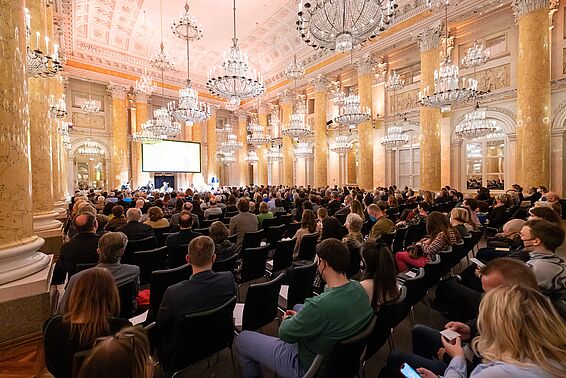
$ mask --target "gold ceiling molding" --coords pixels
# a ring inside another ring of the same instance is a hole
[[[92,72],[94,72],[106,75],[120,78],[134,82],[140,78],[134,75],[121,72],[110,69],[97,66],[70,59],[66,61],[65,65],[71,67]],[[178,91],[181,87],[174,85],[166,83],[162,83],[154,80],[155,85],[171,90]],[[199,96],[202,97],[214,100],[222,100],[206,92],[199,92]]]

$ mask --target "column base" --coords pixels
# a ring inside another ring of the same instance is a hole
[[[0,325],[0,345],[11,344],[20,340],[36,336],[41,335],[43,323],[51,314],[51,303],[49,289],[52,270],[52,256],[46,256],[47,262],[46,266],[38,272],[16,281],[0,285]]]
[[[55,211],[51,211],[51,212],[33,215],[33,223],[34,233],[41,237],[53,237],[61,235],[62,226],[62,222],[56,219],[59,214]]]
[[[24,278],[34,275],[39,272],[50,266],[53,257],[38,251],[44,244],[45,240],[36,236],[34,236],[22,243],[11,247],[0,249],[0,302],[6,301],[6,294],[3,290],[5,285]],[[27,290],[22,294],[30,294],[31,290]]]
[[[56,219],[59,220],[66,219],[67,217],[67,205],[65,201],[63,200],[59,200],[54,202],[54,207],[53,211],[57,213]]]

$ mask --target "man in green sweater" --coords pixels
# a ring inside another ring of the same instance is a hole
[[[302,377],[317,354],[328,355],[338,341],[345,339],[362,331],[369,322],[373,314],[366,293],[358,281],[349,281],[346,276],[349,260],[349,251],[338,239],[328,239],[321,242],[317,247],[318,270],[327,284],[326,290],[320,295],[307,299],[302,307],[298,305],[294,308],[301,311],[288,310],[279,329],[279,338],[273,337],[250,331],[244,331],[235,339],[234,344],[238,354],[244,377],[249,378],[262,377],[261,365],[268,368],[283,378]]]

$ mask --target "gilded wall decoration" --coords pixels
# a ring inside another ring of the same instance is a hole
[[[405,111],[405,110],[417,108],[419,107],[418,94],[418,90],[414,90],[396,94],[394,103],[392,102],[393,96],[390,96],[391,102],[390,101],[391,107],[390,114],[393,114]]]
[[[510,64],[506,64],[499,66],[493,67],[489,69],[484,70],[476,72],[476,78],[478,81],[478,89],[481,91],[493,91],[501,89],[510,87],[511,83],[510,78]],[[469,75],[465,78],[472,78],[474,75]]]
[[[103,114],[98,115],[92,114],[92,115],[76,112],[72,112],[72,118],[73,126],[80,128],[90,128],[100,130],[105,130],[105,118]]]

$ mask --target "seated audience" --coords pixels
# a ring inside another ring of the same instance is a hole
[[[322,223],[322,232],[320,236],[320,240],[325,240],[330,238],[334,238],[340,240],[342,239],[345,233],[344,227],[340,221],[334,216],[326,217]]]
[[[146,331],[141,327],[127,327],[118,332],[115,336],[108,336],[97,338],[94,343],[92,351],[83,363],[79,373],[78,378],[104,378],[108,377],[110,371],[113,378],[149,378],[153,377],[154,371],[154,362],[150,354],[150,344]]]
[[[462,208],[452,208],[450,215],[450,223],[459,233],[461,238],[470,236],[470,232],[474,229],[469,223],[469,214],[467,210]]]
[[[332,191],[331,194],[331,198],[327,205],[328,215],[330,216],[334,216],[334,215],[337,211],[341,209],[342,205],[340,202],[339,194],[338,191]]]
[[[421,325],[415,325],[412,331],[413,348],[412,353],[394,351],[388,357],[385,371],[398,373],[400,364],[406,362],[414,368],[421,367],[427,368],[437,374],[442,374],[448,365],[443,359],[439,359],[437,352],[439,348],[443,347],[440,334],[438,330]],[[447,289],[451,292],[446,298],[445,306],[448,310],[448,319],[452,320],[445,325],[445,329],[450,329],[461,334],[463,341],[469,342],[477,335],[476,320],[481,300],[480,294],[460,285],[454,280],[449,280],[445,282],[453,286],[440,286],[437,290],[437,296],[446,294],[438,291]],[[508,258],[501,258],[492,261],[478,271],[481,275],[481,285],[486,293],[501,286],[510,286],[521,284],[528,288],[538,289],[535,277],[531,270],[522,262]],[[463,323],[459,322],[464,319],[469,321]],[[382,376],[390,376],[386,374],[382,371]]]
[[[372,204],[368,206],[368,215],[371,222],[375,222],[369,233],[369,238],[375,239],[379,238],[384,234],[391,232],[395,224],[389,219],[388,219],[383,211],[385,209],[385,205],[384,201],[381,205],[377,204]]]
[[[566,325],[547,298],[534,289],[518,285],[511,287],[499,287],[486,294],[481,303],[477,323],[478,335],[473,341],[474,348],[482,358],[482,363],[475,367],[471,373],[471,377],[563,377],[566,370]],[[442,342],[445,352],[452,358],[443,376],[447,378],[466,377],[468,368],[461,337],[457,337],[453,343],[442,337]],[[416,370],[424,377],[429,378],[437,376],[423,367]]]
[[[323,207],[319,207],[316,213],[317,217],[316,224],[316,232],[319,232],[319,234],[322,234],[323,225],[323,221],[328,217],[328,213],[327,209]]]
[[[188,248],[187,261],[192,267],[192,276],[186,280],[169,287],[164,294],[157,317],[155,334],[159,336],[157,342],[160,359],[165,359],[174,352],[181,336],[175,328],[176,320],[184,315],[214,308],[226,302],[236,295],[236,285],[231,272],[220,272],[216,273],[211,270],[216,257],[214,253],[215,247],[213,240],[207,236],[198,236],[190,242]]]
[[[361,233],[361,231],[363,224],[362,218],[358,214],[354,213],[349,213],[346,219],[345,226],[348,231],[348,234],[344,236],[342,240],[346,245],[350,249],[356,249],[361,248],[363,241],[363,236]]]
[[[154,232],[151,226],[145,223],[141,223],[142,215],[141,211],[138,207],[128,209],[126,213],[126,217],[127,223],[123,226],[116,230],[125,234],[128,238],[128,240],[138,240],[147,238],[155,236]]]
[[[271,370],[277,375],[283,377],[302,377],[318,353],[328,356],[337,341],[345,339],[358,333],[365,328],[372,316],[372,311],[366,294],[359,282],[347,280],[346,273],[349,263],[348,250],[339,240],[328,239],[318,244],[316,250],[318,257],[318,270],[327,284],[327,288],[321,295],[308,298],[299,312],[288,309],[278,330],[279,338],[245,330],[237,336],[234,342],[234,347],[238,354],[244,377],[262,377],[262,366]]]
[[[108,217],[102,214],[97,214],[96,217],[97,222],[98,226],[96,232],[99,236],[101,236],[105,233],[107,232],[106,228],[108,224]]]
[[[199,224],[199,220],[197,214],[192,213],[193,205],[190,201],[188,201],[183,203],[182,208],[182,212],[186,212],[190,214],[193,220],[193,228],[198,228]],[[176,213],[171,216],[170,223],[170,225],[176,227],[178,226],[178,219],[180,215],[180,213]]]
[[[108,231],[114,231],[116,230],[127,223],[127,219],[124,215],[124,209],[121,205],[117,205],[112,208],[112,213],[113,217],[112,218],[109,222],[107,226]]]
[[[368,241],[362,245],[361,251],[362,261],[365,267],[360,283],[367,294],[372,308],[376,313],[383,304],[396,301],[399,296],[399,290],[397,285],[395,261],[391,252],[387,246],[378,242]]]
[[[508,198],[505,194],[501,194],[496,197],[496,202],[489,210],[487,214],[486,218],[489,222],[489,226],[495,228],[499,229],[509,217],[507,212],[508,204]]]
[[[209,205],[204,212],[204,219],[208,219],[209,217],[214,216],[218,217],[222,214],[222,210],[221,208],[217,206],[217,199],[213,196],[212,195],[209,201]]]
[[[164,214],[162,208],[157,206],[153,206],[148,209],[148,213],[149,219],[143,223],[149,225],[153,229],[158,229],[167,228],[171,225],[168,220],[164,218]]]
[[[543,206],[535,206],[529,210],[528,214],[529,214],[528,220],[543,219],[555,224],[562,225],[562,221],[559,215],[552,208]]]
[[[259,227],[260,228],[262,227],[262,223],[264,219],[270,219],[274,218],[274,216],[272,212],[268,211],[268,204],[262,201],[259,205],[259,213],[257,216]]]
[[[351,202],[350,207],[350,213],[355,213],[359,215],[361,217],[362,221],[365,221],[365,217],[364,210],[362,204],[359,200],[355,199]]]
[[[176,247],[182,245],[187,245],[195,238],[201,234],[192,231],[192,218],[190,214],[186,213],[181,213],[178,220],[179,231],[168,236],[165,241],[165,246],[171,248]]]
[[[114,279],[117,287],[131,280],[134,281],[134,295],[136,297],[139,290],[139,281],[140,269],[137,265],[121,264],[120,260],[125,250],[128,240],[125,234],[118,232],[108,232],[99,239],[97,252],[99,256],[97,267],[107,269],[111,274]],[[88,269],[77,273],[70,278],[64,294],[59,304],[58,313],[63,314],[67,311],[69,296],[78,279],[88,271]]]
[[[469,223],[475,228],[473,229],[478,229],[481,225],[481,223],[477,215],[478,208],[478,204],[476,200],[471,198],[467,198],[463,200],[463,205],[462,207],[467,209],[469,212],[470,217],[470,221]]]
[[[74,220],[74,227],[77,232],[70,240],[62,245],[59,257],[55,266],[52,279],[52,285],[56,285],[63,284],[67,278],[71,278],[75,274],[77,264],[96,263],[98,260],[97,248],[100,237],[96,232],[98,226],[95,214],[89,212],[77,215]]]
[[[215,245],[215,250],[216,260],[219,261],[223,260],[232,256],[236,253],[236,245],[228,240],[229,233],[228,229],[223,222],[219,221],[214,221],[209,228],[209,236],[213,241]]]
[[[111,273],[105,268],[93,268],[87,270],[76,282],[69,296],[67,311],[62,315],[57,315],[47,320],[44,326],[44,349],[46,365],[49,372],[58,378],[68,378],[72,376],[73,357],[76,352],[90,349],[94,340],[99,337],[113,334],[131,323],[126,319],[115,318],[120,314],[120,302],[117,288]]]
[[[344,207],[343,207],[337,211],[336,210],[335,216],[347,216],[351,211],[351,207],[350,207],[353,200],[353,197],[350,195],[346,195],[344,198]]]
[[[410,251],[404,251],[396,253],[395,257],[399,271],[402,272],[407,270],[411,266],[422,268],[429,261],[437,254],[461,240],[459,233],[450,224],[446,216],[440,212],[432,211],[428,217],[427,222],[427,231],[428,237],[423,238],[412,247]]]
[[[314,212],[308,209],[302,212],[301,227],[298,229],[293,237],[296,241],[294,251],[294,257],[297,257],[300,247],[301,241],[303,236],[309,234],[316,232],[316,226]]]
[[[547,192],[544,196],[546,200],[551,206],[554,211],[561,217],[562,217],[562,206],[560,203],[560,198],[557,193],[551,192]]]
[[[478,249],[476,256],[480,261],[488,262],[498,257],[505,257],[517,250],[523,248],[523,244],[520,236],[520,232],[525,223],[525,221],[521,219],[511,219],[503,225],[502,232],[495,235],[495,237],[491,237],[487,239],[487,247]],[[554,214],[554,210],[548,209],[550,213]]]
[[[237,206],[239,213],[231,218],[229,223],[230,235],[237,234],[237,240],[236,244],[238,251],[241,247],[243,242],[244,236],[246,232],[253,232],[258,231],[258,226],[257,217],[253,214],[249,212],[250,209],[248,200],[244,198],[240,198],[237,204]]]

